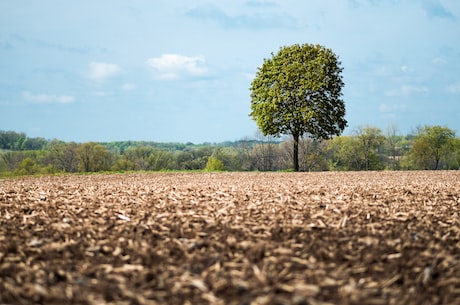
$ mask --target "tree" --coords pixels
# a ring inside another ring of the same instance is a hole
[[[369,126],[360,126],[356,132],[356,136],[359,142],[359,151],[362,157],[364,164],[364,170],[372,170],[381,169],[381,163],[380,165],[379,155],[376,153],[381,149],[385,139],[381,132],[380,128]]]
[[[95,172],[110,169],[110,154],[108,150],[103,146],[94,142],[88,142],[80,145],[76,150],[79,161],[79,169],[84,172]]]
[[[313,139],[327,139],[334,135],[339,135],[346,126],[344,101],[341,99],[343,83],[341,73],[343,69],[338,58],[331,50],[319,45],[306,44],[282,47],[276,55],[272,53],[272,58],[264,60],[263,64],[258,70],[254,79],[251,84],[251,111],[250,115],[256,122],[264,135],[280,136],[282,134],[292,135],[293,139],[293,166],[295,171],[299,171],[299,139],[307,134]]]
[[[205,171],[222,171],[224,170],[224,166],[223,162],[216,157],[214,156],[210,156],[208,159],[205,169]]]
[[[436,170],[440,168],[442,160],[447,158],[455,149],[454,143],[455,137],[455,132],[447,127],[437,126],[425,126],[418,129],[411,151],[410,156],[416,168],[423,169],[432,169]]]
[[[299,152],[301,157],[299,161],[300,163],[300,168],[302,168],[306,171],[324,171],[328,169],[327,161],[325,155],[326,154],[327,142],[322,140],[322,142],[312,139],[305,139],[299,143]]]
[[[26,138],[23,144],[23,146],[24,150],[44,150],[47,148],[48,142],[47,140],[43,138],[38,137],[36,138]]]
[[[397,133],[398,129],[396,125],[392,124],[387,127],[386,137],[386,141],[385,141],[387,148],[390,166],[391,169],[394,170],[399,169],[399,150],[400,150],[397,145],[399,141],[400,141],[402,137],[397,135]]]
[[[225,167],[223,162],[220,158],[222,150],[222,148],[220,147],[216,147],[213,152],[211,156],[209,156],[206,165],[204,169],[206,171],[223,171]]]
[[[256,170],[263,171],[269,171],[274,170],[275,152],[275,147],[274,138],[271,136],[264,135],[257,131],[256,136],[258,143],[253,146],[252,153],[252,157],[254,166]]]
[[[20,175],[31,175],[35,174],[39,172],[39,167],[38,167],[33,159],[29,157],[26,157],[20,164],[18,168],[16,169],[16,173]]]
[[[125,151],[124,154],[126,154],[134,166],[135,171],[136,170],[148,170],[149,168],[149,158],[151,154],[152,154],[154,150],[152,147],[146,146],[137,146],[133,148]]]
[[[175,161],[171,152],[163,150],[157,149],[155,149],[153,153],[149,156],[148,162],[149,164],[149,168],[152,170],[162,170],[171,169],[175,168]]]
[[[78,171],[78,166],[79,160],[77,154],[78,143],[73,142],[67,143],[60,141],[54,140],[49,144],[50,157],[49,155],[50,162],[57,170],[67,172],[69,173]]]
[[[348,136],[339,136],[329,140],[327,144],[329,153],[329,170],[361,170],[364,168],[361,156],[360,155],[360,145],[359,141],[356,137]]]
[[[212,155],[213,148],[209,146],[207,148],[206,146],[201,148],[188,148],[181,151],[177,154],[177,165],[178,169],[183,170],[199,170],[205,168],[209,157]]]
[[[22,150],[27,137],[25,133],[20,133],[12,131],[0,131],[0,149],[13,150]]]
[[[24,158],[20,158],[19,154],[13,151],[4,151],[6,152],[1,152],[0,156],[3,164],[3,166],[7,171],[11,171],[15,169],[23,159]]]
[[[252,140],[248,138],[244,139],[240,140],[235,143],[236,145],[235,149],[236,151],[236,158],[235,162],[239,164],[237,169],[234,170],[253,170],[254,166],[251,155],[252,150],[255,140]]]

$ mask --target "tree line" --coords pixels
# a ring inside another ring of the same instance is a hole
[[[194,144],[190,143],[162,143],[142,141],[125,141],[102,143],[91,142],[79,143],[28,137],[23,133],[11,131],[0,131],[0,176],[66,173],[116,171],[216,170],[239,171],[273,171],[292,170],[293,145],[292,138],[281,139],[260,134],[254,137],[231,142]],[[416,128],[410,135],[399,135],[396,127],[391,126],[384,131],[374,126],[360,126],[350,135],[336,136],[325,141],[306,137],[299,140],[299,170],[304,171],[349,171],[372,170],[419,170],[460,169],[460,140],[452,129],[444,126],[425,126]]]

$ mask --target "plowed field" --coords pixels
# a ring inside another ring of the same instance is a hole
[[[460,171],[425,172],[274,173],[157,173],[47,177],[0,180],[0,304],[328,304],[460,304]]]

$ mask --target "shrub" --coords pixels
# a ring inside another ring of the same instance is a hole
[[[208,159],[205,169],[205,171],[223,171],[224,169],[224,165],[222,161],[217,158],[213,156],[210,156]]]

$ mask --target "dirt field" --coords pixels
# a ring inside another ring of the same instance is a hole
[[[460,172],[426,172],[271,173],[165,173],[71,176],[0,180],[0,304],[335,304],[460,304]]]

